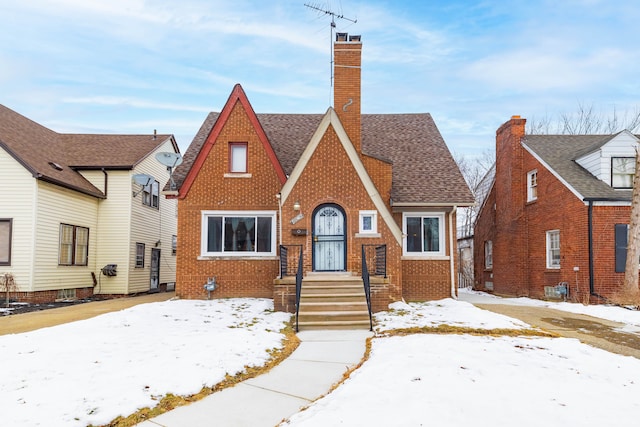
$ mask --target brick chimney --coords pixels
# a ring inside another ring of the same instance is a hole
[[[334,96],[333,105],[350,139],[357,151],[361,154],[361,57],[362,47],[361,38],[358,34],[350,36],[346,33],[336,33],[336,40],[334,44]]]

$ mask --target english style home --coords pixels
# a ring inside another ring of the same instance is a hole
[[[178,199],[178,245],[176,294],[184,298],[237,297],[273,297],[276,309],[293,311],[296,304],[296,286],[289,276],[302,275],[302,292],[311,288],[314,280],[362,283],[363,269],[372,272],[371,295],[373,311],[385,309],[391,301],[437,299],[456,295],[456,208],[473,204],[473,198],[430,114],[361,114],[361,37],[338,33],[334,46],[334,105],[323,114],[256,114],[243,88],[236,84],[220,113],[209,114],[184,156],[184,163],[175,170],[176,191],[166,191],[166,196]]]

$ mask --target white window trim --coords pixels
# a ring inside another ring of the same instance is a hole
[[[546,269],[560,269],[561,267],[560,263],[557,265],[552,265],[552,261],[550,251],[551,253],[551,236],[558,234],[558,240],[559,244],[558,251],[562,250],[561,249],[560,235],[560,230],[550,230],[546,232],[546,248],[545,246],[546,254]]]
[[[208,210],[206,211],[201,211],[201,244],[200,257],[205,258],[215,257],[234,258],[259,258],[272,257],[276,256],[277,229],[276,224],[276,217],[277,211],[224,211]],[[233,217],[252,216],[267,216],[271,217],[271,227],[272,231],[271,248],[270,252],[207,252],[207,218],[210,216],[229,216]]]
[[[377,219],[378,215],[377,211],[373,210],[364,210],[359,212],[359,235],[374,234],[378,234],[377,228],[377,224],[378,220]],[[371,217],[371,230],[364,230],[364,218]]]
[[[437,257],[441,258],[446,256],[445,251],[446,246],[445,225],[445,214],[437,212],[403,212],[402,226],[403,232],[403,257],[420,258],[432,258]],[[407,217],[418,217],[422,218],[427,217],[439,219],[439,251],[424,252],[407,252]]]
[[[612,156],[610,160],[611,163],[610,184],[613,189],[628,190],[633,188],[633,181],[635,173],[627,174],[618,174],[614,173],[614,163],[613,165],[615,159],[626,159],[631,160],[635,170],[635,157],[623,156]],[[631,175],[631,186],[625,187],[618,186],[614,186],[614,175]]]
[[[531,202],[537,200],[537,186],[538,188],[537,179],[537,169],[530,171],[527,174],[527,202]],[[531,179],[534,174],[536,177],[536,182],[535,186],[533,186],[531,184]],[[535,187],[536,188],[536,195],[533,195],[533,188]]]
[[[484,253],[485,251],[485,269],[490,270],[488,269],[492,269],[493,265],[493,243],[490,239],[489,240],[485,241]],[[488,247],[491,250],[487,250]]]

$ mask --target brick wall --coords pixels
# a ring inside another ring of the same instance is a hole
[[[247,113],[238,101],[237,102],[185,198],[178,201],[178,236],[185,236],[178,239],[177,262],[176,295],[182,298],[207,298],[207,293],[203,287],[209,277],[215,277],[219,288],[213,293],[212,297],[273,297],[273,279],[278,275],[278,260],[274,258],[268,259],[198,259],[201,252],[201,211],[206,210],[279,210],[276,195],[280,190],[280,184],[274,168],[259,138]],[[250,178],[225,178],[224,174],[229,171],[229,142],[247,142],[248,173],[252,174]]]
[[[569,283],[571,295],[580,301],[594,301],[590,298],[588,205],[574,194],[548,170],[522,147],[520,142],[524,132],[525,120],[515,116],[497,131],[496,142],[496,179],[476,222],[474,241],[475,289],[485,289],[485,282],[493,282],[493,292],[498,294],[544,298],[544,286],[554,286],[561,282]],[[607,297],[613,296],[622,283],[624,273],[615,273],[615,243],[614,225],[629,223],[629,206],[600,206],[596,204],[593,208],[594,293]],[[547,231],[560,230],[560,268],[547,268]],[[527,172],[537,170],[537,197],[535,201],[527,202]],[[493,240],[493,270],[484,269],[484,243],[488,240]]]

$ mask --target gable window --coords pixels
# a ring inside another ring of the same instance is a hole
[[[89,228],[65,224],[60,224],[59,249],[59,265],[71,265],[86,266],[88,262],[88,250]]]
[[[485,256],[485,268],[488,269],[492,269],[493,263],[493,254],[492,241],[490,240],[485,242],[484,248]]]
[[[527,173],[527,201],[529,202],[537,200],[537,170],[534,170]]]
[[[624,189],[631,189],[633,186],[633,181],[635,173],[635,165],[636,161],[634,157],[611,157],[611,186],[615,188]]]
[[[444,214],[433,214],[405,213],[403,216],[403,231],[406,237],[404,244],[404,251],[406,255],[444,255]]]
[[[143,243],[136,243],[136,251],[135,268],[144,268],[145,254],[145,244]]]
[[[377,211],[359,211],[359,234],[377,234]]]
[[[0,219],[0,265],[5,265],[3,266],[11,265],[11,256],[12,234],[12,219]]]
[[[202,211],[202,235],[201,252],[203,256],[275,256],[275,233],[276,215],[275,211],[241,211],[237,212],[229,211]]]
[[[246,143],[233,142],[229,144],[229,173],[245,173],[248,171],[247,164],[247,152],[248,144]]]
[[[142,198],[142,202],[144,205],[152,207],[157,209],[159,206],[159,181],[153,181],[146,185],[143,189],[142,193],[143,197]]]
[[[554,230],[552,231],[547,231],[546,236],[546,267],[549,269],[560,269],[560,230]]]

